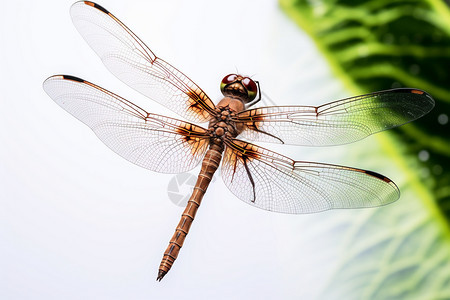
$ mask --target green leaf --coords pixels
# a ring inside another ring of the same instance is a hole
[[[448,119],[450,115],[450,11],[445,2],[436,0],[407,1],[293,0],[280,0],[281,7],[290,18],[309,34],[335,74],[353,95],[399,87],[412,87],[425,90],[436,100],[436,107],[430,114],[412,123],[379,135],[373,142],[363,143],[364,147],[356,145],[352,149],[350,165],[356,166],[358,159],[366,161],[369,156],[375,170],[393,177],[400,188],[402,195],[398,203],[378,209],[368,211],[363,218],[355,221],[354,232],[347,233],[345,252],[329,280],[323,295],[324,299],[450,299],[450,131]],[[378,231],[371,227],[378,223]]]

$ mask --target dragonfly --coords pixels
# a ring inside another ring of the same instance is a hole
[[[375,133],[405,124],[424,116],[434,107],[434,99],[424,91],[412,88],[391,89],[339,100],[317,106],[292,105],[259,107],[261,92],[259,82],[247,76],[236,74],[227,74],[219,84],[223,97],[216,105],[199,86],[172,65],[160,58],[120,20],[100,5],[89,1],[73,3],[70,12],[75,27],[111,73],[132,88],[171,110],[190,122],[148,112],[135,104],[95,84],[71,75],[54,75],[45,80],[42,88],[60,106],[92,129],[99,139],[115,152],[132,163],[156,172],[169,173],[186,172],[201,164],[196,184],[162,259],[156,280],[161,281],[176,260],[210,182],[220,164],[223,182],[236,197],[252,206],[269,211],[291,214],[315,213],[331,209],[376,207],[392,203],[400,197],[400,191],[391,179],[373,171],[331,164],[295,160],[252,143],[259,142],[309,146],[332,146],[355,142]],[[197,123],[208,123],[204,127]]]

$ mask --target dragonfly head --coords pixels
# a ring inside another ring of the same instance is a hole
[[[250,78],[235,74],[229,74],[222,79],[220,86],[222,94],[229,97],[241,99],[244,103],[248,103],[255,99],[257,95],[258,91],[258,87],[256,83]]]

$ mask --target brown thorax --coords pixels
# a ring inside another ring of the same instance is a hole
[[[223,143],[223,139],[231,139],[236,137],[243,130],[236,123],[232,121],[232,117],[238,112],[244,110],[244,105],[241,100],[227,97],[225,97],[217,105],[215,110],[216,114],[214,118],[210,121],[209,126],[210,135],[214,143]]]

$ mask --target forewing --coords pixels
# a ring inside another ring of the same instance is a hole
[[[434,101],[428,93],[415,89],[394,89],[343,99],[316,107],[312,106],[275,106],[250,109],[237,114],[235,120],[245,124],[246,129],[239,136],[254,141],[281,143],[311,146],[329,146],[349,143],[357,141],[375,133],[405,124],[425,115],[434,107]]]
[[[207,122],[215,106],[206,94],[191,80],[181,72],[163,60],[157,57],[138,37],[117,18],[105,9],[97,4],[87,1],[81,1],[73,4],[70,11],[74,25],[89,45],[98,55],[107,68],[117,77],[129,86],[187,119],[196,122]]]
[[[43,85],[45,91],[56,103],[91,128],[100,139],[110,148],[119,155],[135,164],[154,171],[165,173],[177,173],[187,171],[195,167],[202,159],[208,145],[206,130],[199,126],[174,119],[149,113],[125,99],[91,83],[75,77],[66,75],[59,75],[48,78]]]
[[[374,207],[390,203],[398,199],[400,194],[396,185],[389,178],[374,172],[342,166],[310,162],[294,161],[286,157],[261,147],[235,139],[231,141],[227,141],[222,163],[222,178],[229,189],[239,198],[249,204],[266,210],[285,213],[296,214],[320,212],[328,209]]]

